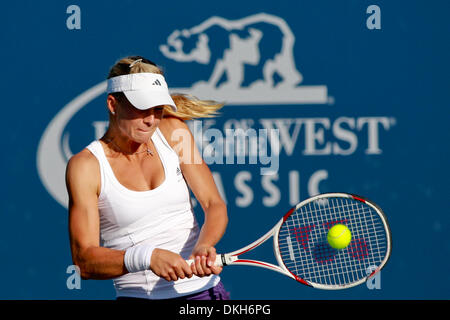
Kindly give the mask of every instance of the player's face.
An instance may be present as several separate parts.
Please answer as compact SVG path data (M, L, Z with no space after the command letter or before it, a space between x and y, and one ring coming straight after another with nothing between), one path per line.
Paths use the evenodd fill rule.
M163 116L164 106L158 106L145 110L140 110L134 107L126 98L125 101L121 101L116 109L116 123L121 133L129 138L129 139L138 143L145 143L149 140L159 124Z

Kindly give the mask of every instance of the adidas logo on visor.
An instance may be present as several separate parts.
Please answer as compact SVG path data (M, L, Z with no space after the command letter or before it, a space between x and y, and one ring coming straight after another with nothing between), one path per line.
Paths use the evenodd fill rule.
M157 79L156 81L152 83L152 85L156 85L161 86L161 84L159 80Z

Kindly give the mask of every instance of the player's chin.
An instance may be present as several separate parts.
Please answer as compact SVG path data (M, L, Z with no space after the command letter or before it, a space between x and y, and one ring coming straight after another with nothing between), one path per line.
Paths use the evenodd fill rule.
M143 143L147 143L153 134L155 130L150 130L136 129L133 135L133 139L135 142L143 144Z

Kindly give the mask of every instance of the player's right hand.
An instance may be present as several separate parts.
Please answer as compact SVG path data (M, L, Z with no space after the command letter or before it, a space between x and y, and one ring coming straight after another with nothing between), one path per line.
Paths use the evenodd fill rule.
M194 275L190 267L184 259L180 255L175 253L168 250L156 248L153 251L150 264L150 268L155 274L164 279L168 281L175 281L179 279L190 278Z

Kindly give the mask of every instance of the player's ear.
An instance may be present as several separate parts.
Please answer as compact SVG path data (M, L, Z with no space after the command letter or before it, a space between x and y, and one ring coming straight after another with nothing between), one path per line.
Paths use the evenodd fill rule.
M114 115L115 114L119 104L119 100L113 95L109 94L107 97L107 107L110 113Z

